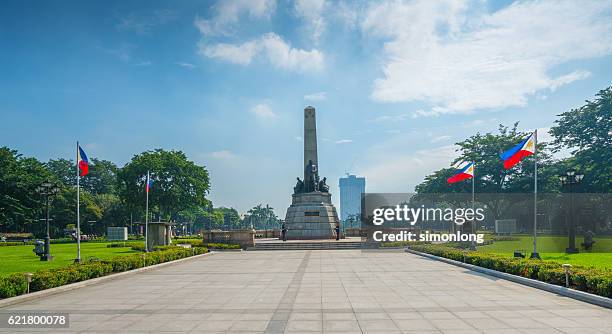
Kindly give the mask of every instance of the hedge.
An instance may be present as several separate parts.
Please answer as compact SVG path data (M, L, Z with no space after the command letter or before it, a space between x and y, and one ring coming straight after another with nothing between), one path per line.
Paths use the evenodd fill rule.
M181 240L174 240L173 242L176 244L189 244L193 247L206 247L210 249L239 249L241 248L239 244L235 244L213 243L205 243L201 240L195 239L185 239Z
M565 286L565 273L561 265L557 262L541 260L517 258L510 258L499 255L482 253L475 251L466 251L442 245L410 245L409 249L466 263L515 275L530 278L557 285ZM570 275L569 276L571 288L606 297L612 298L612 270L598 269L580 266L572 266Z
M240 245L236 244L210 243L205 243L201 240L195 239L184 239L182 240L173 240L173 245L165 246L156 246L155 250L161 249L160 250L169 248L174 247L179 244L188 244L194 247L205 247L209 249L240 249ZM129 247L137 251L145 251L144 242L119 242L117 243L112 243L107 245L108 248L123 247Z
M117 257L107 260L86 262L79 264L72 264L66 267L38 271L33 273L30 288L31 292L39 291L60 286L103 276L113 273L117 273L179 259L208 252L205 247L197 247L190 249L186 249L178 247L173 247L169 249L140 254ZM26 293L27 289L27 283L23 273L15 273L0 277L0 298L5 298L12 297Z
M25 239L24 238L25 242L21 241L14 241L0 242L0 247L14 246L31 245L35 245L35 240L39 240L44 242L44 239L29 239ZM50 242L52 244L58 244L75 243L76 245L76 240L72 238L59 238L57 239L51 239ZM106 238L93 238L95 239L83 240L81 242L95 243L98 242L107 242Z

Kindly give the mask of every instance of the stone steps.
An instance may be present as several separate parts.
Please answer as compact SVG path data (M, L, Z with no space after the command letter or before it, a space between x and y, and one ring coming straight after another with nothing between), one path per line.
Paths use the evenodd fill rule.
M276 242L272 243L260 243L246 249L250 251L267 250L318 250L341 249L356 249L373 248L372 246L363 242L283 242Z

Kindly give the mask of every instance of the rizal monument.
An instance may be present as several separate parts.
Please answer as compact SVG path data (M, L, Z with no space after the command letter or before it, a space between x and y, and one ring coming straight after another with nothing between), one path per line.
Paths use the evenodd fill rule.
M303 239L330 239L334 237L334 230L339 221L337 212L331 201L331 196L325 177L320 180L317 152L316 117L315 108L309 106L304 109L304 141L303 180L298 177L292 197L292 203L287 210L285 221L287 232L287 238L296 240Z

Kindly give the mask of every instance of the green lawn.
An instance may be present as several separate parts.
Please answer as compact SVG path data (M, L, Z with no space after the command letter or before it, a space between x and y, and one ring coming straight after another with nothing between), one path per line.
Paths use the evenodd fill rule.
M586 252L580 245L583 241L582 237L576 237L576 246L582 251L577 254L566 254L565 252L568 242L568 238L561 236L542 236L538 238L538 251L543 259L570 264L612 269L612 237L595 237L595 244L590 252ZM533 240L531 236L522 235L520 236L512 236L520 239L513 241L496 241L492 244L478 247L478 251L503 255L511 257L515 250L522 250L529 254L531 253Z
M51 244L51 254L55 258L50 262L40 261L38 256L32 251L34 247L33 245L19 246L10 246L0 247L0 274L5 274L15 272L32 272L45 269L65 266L72 263L76 256L77 247L75 242L67 244ZM81 259L86 260L92 257L104 259L130 254L139 253L128 247L114 248L107 248L105 242L81 242Z

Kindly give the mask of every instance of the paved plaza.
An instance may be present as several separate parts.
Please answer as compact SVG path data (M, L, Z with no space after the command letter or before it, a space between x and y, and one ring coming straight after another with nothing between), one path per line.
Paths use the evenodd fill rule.
M217 253L150 271L126 276L103 283L4 308L0 311L15 310L65 312L70 313L70 327L61 332L182 332L205 333L220 332L279 333L562 333L612 333L612 310L603 308L406 253L350 250L328 251L269 251Z

